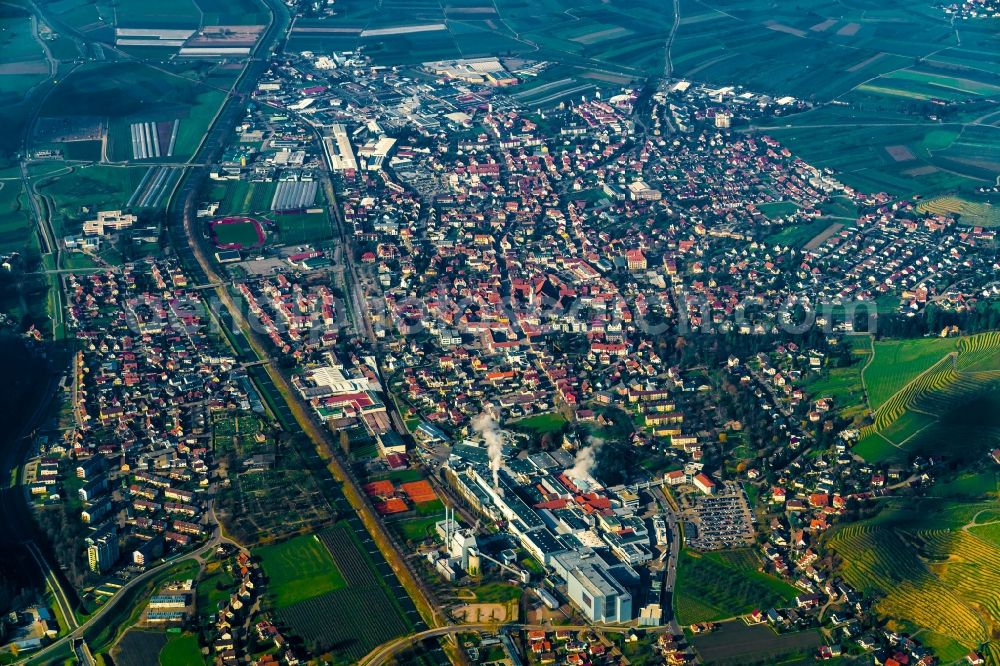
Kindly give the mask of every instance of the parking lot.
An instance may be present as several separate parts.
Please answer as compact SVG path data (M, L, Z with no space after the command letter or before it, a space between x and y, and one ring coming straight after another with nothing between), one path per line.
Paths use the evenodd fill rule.
M727 482L721 489L721 493L711 496L699 497L692 512L692 521L696 530L696 536L688 540L688 545L693 548L709 550L746 545L753 541L754 533L751 511L742 488L737 483Z

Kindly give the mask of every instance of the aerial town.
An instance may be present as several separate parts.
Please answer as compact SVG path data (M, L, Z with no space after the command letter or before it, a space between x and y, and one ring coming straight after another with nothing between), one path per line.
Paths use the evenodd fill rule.
M801 664L998 664L1000 546L993 545L1000 455L995 399L1000 379L1000 266L996 225L970 223L934 198L858 188L845 170L813 162L774 132L821 106L814 97L689 76L614 79L557 98L523 86L564 65L540 56L500 54L384 65L373 49L256 50L280 38L276 16L292 20L289 34L341 34L321 22L341 11L332 3L285 3L265 25L190 30L117 28L115 49L169 49L173 57L248 63L188 163L181 161L187 117L169 122L140 114L124 128L131 160L153 163L119 207L83 206L77 223L55 226L43 236L55 263L24 275L54 275L52 327L68 345L56 353L34 324L23 335L27 359L51 374L50 398L4 457L3 516L22 551L13 567L41 570L41 586L15 595L0 575L0 663L165 664ZM951 22L989 21L998 9L987 1L934 7ZM364 30L377 38L439 31L429 25ZM954 112L962 104L946 97L918 110L924 116ZM48 148L30 158L61 166L67 155ZM886 160L916 160L910 147L888 146ZM5 253L3 270L14 275L24 259Z

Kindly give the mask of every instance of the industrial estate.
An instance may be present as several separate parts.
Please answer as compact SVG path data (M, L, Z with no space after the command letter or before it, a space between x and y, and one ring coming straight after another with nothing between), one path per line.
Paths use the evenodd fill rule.
M407 0L8 0L0 10L0 355L6 360L0 479L0 663L114 665L424 664L1000 664L1000 7L990 0L770 4L749 0L538 3Z

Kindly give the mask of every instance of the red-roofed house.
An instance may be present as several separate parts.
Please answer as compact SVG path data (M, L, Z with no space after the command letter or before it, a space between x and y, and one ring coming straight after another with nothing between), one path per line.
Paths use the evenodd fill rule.
M634 249L626 251L626 259L628 270L646 270L647 266L647 261L641 249Z
M711 495L715 493L715 484L703 473L698 473L693 479L693 484L700 490L707 495Z

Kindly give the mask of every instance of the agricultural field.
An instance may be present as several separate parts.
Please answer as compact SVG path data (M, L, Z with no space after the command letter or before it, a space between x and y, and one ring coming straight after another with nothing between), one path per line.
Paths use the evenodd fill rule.
M798 594L797 590L779 579L757 570L759 564L754 554L748 550L701 553L685 550L681 554L678 565L677 584L674 594L674 606L679 622L683 624L720 620L748 613L757 608L784 607Z
M411 618L402 611L389 588L390 580L378 575L347 524L340 524L321 533L319 538L331 555L346 584L339 588L277 610L275 614L280 621L290 626L295 634L303 637L307 645L322 645L321 652L332 649L331 663L344 665L354 663L374 647L410 631L418 617ZM398 585L394 578L390 584Z
M848 106L819 106L804 112L781 118L780 124L759 128L814 166L835 169L841 182L866 192L886 192L900 196L919 194L930 197L951 195L964 191L963 199L972 196L975 188L992 183L998 168L997 146L1000 126L969 125L960 117L929 121L922 117L873 103ZM970 117L983 113L969 111Z
M1000 91L1000 75L981 68L959 64L954 61L948 62L938 61L931 58L912 67L886 72L868 82L859 85L856 90L868 93L909 99L928 100L934 99L955 101L994 96Z
M968 456L997 446L1000 441L1000 332L992 332L956 339L928 338L910 341L877 343L875 358L863 374L873 410L873 423L861 429L862 437L854 451L870 461L896 457L902 454L935 453Z
M178 122L176 141L171 160L178 161L189 159L197 149L206 130L225 99L225 93L185 77L156 69L138 62L106 62L83 65L61 80L40 110L42 118L58 118L81 115L109 118L108 153L110 161L126 161L134 158L130 129L133 122ZM116 103L107 103L112 97Z
M157 209L165 207L174 188L182 174L182 170L178 168L166 167L152 167L146 172L127 202L126 207L131 210L138 208L150 208Z
M717 631L693 637L690 641L704 663L734 665L752 663L794 663L797 657L812 657L816 649L821 644L822 636L816 631L807 631L778 635L770 627L763 625L747 625L740 620L723 623Z
M554 76L546 72L539 85L558 82L564 94L626 82L663 71L665 41L673 19L668 6L651 0L641 0L623 7L593 2L568 6L558 0L545 0L530 3L519 0L505 0L492 4L458 2L444 5L423 0L392 0L376 4L355 0L338 3L339 15L328 19L298 19L291 33L287 49L324 51L352 49L363 45L367 54L382 64L407 64L462 57L529 55L534 59L560 63ZM527 102L532 105L554 104L553 88Z
M830 6L820 0L812 0L796 5L766 6L748 1L719 3L684 0L680 3L681 17L672 52L675 72L679 76L723 84L739 82L756 89L800 97L824 99L841 94L876 74L899 66L900 54L868 62L876 53L914 49L905 41L909 35L903 30L880 30L883 34L875 35L876 23L852 36L837 35L838 29L823 31L810 29L822 25ZM913 37L914 43L937 42L947 35L947 22L926 21L929 31ZM836 8L840 30L855 23L851 18L878 14L877 9Z
M919 203L917 207L919 211L956 217L959 223L969 226L995 227L1000 226L1000 206L995 205L991 202L976 201L954 196L941 196Z
M923 338L911 340L893 340L879 341L874 344L875 355L862 373L871 409L876 410L897 392L948 354L958 348L955 338Z
M34 226L30 213L30 205L21 183L16 180L0 181L0 252L18 251L24 253L26 246L37 249L37 243L34 233Z
M31 112L32 102L52 84L46 81L57 72L50 69L42 44L36 40L31 27L30 15L25 9L9 4L0 4L0 124L5 129L0 134L0 168L7 168L13 164L12 157L21 147L20 140Z
M751 0L717 1L681 0L680 20L672 50L675 76L725 85L739 83L753 89L818 101L843 98L864 85L919 95L886 100L887 107L923 97L991 95L998 84L996 58L987 60L986 53L997 54L997 43L989 38L990 26L956 24L953 29L943 11L912 0L892 0L881 3L865 2L834 6L824 0L809 0L791 5L764 5Z
M201 21L201 11L194 0L172 0L168 2L161 0L118 0L116 8L117 27L128 28L199 28Z
M105 62L88 64L79 68L62 80L41 109L41 115L45 117L57 117L70 115L108 116L119 118L145 113L150 108L162 113L168 107L179 111L195 104L199 93L203 92L198 84L184 77L173 75L137 62ZM114 98L115 104L108 104L108 98Z
M344 579L323 542L316 535L302 535L281 543L257 548L255 554L260 558L262 567L268 579L268 592L274 608L280 609L341 588L345 585Z
M43 172L33 178L37 191L45 198L51 214L57 237L80 232L80 224L93 213L84 212L85 207L91 211L123 209L147 172L146 167L116 167L100 165L70 167L54 175Z
M76 141L66 142L62 144L63 154L66 160L75 161L86 161L93 162L100 161L102 145L101 141L97 140L87 140L85 141Z
M988 539L979 538L975 530L982 512L995 507L995 503L949 503L938 500L922 500L915 503L892 502L873 519L838 528L830 535L828 545L842 558L841 573L851 585L878 598L874 608L879 614L898 619L906 624L924 628L938 637L934 641L944 653L938 655L946 662L962 656L956 645L967 651L987 642L988 658L1000 659L1000 646L994 641L992 629L1000 620L1000 548Z
M202 663L203 659L199 645L197 636L193 634L179 634L171 636L159 654L159 666L188 666Z
M977 521L977 525L969 529L970 533L980 539L988 542L994 546L1000 548L1000 521L992 521L984 524Z
M84 34L87 38L114 43L114 27L133 28L178 28L197 29L205 26L220 25L262 25L267 23L268 17L264 4L256 0L180 0L176 1L156 0L122 0L116 3L105 0L47 0L44 4L53 12L58 14L62 22ZM150 49L143 49L143 55L149 55Z
M31 16L27 11L8 4L0 5L0 86L0 103L12 105L21 102L30 89L49 78L51 71L42 45L34 35Z
M121 666L147 666L158 663L160 652L167 643L166 633L132 629L124 634L113 652L114 663Z
M54 27L58 30L64 26L69 29L78 31L85 38L91 40L101 40L109 43L114 40L115 13L111 0L45 0L39 3L48 13L58 16L60 25Z
M269 19L265 5L260 0L194 0L201 13L202 25L265 25Z

